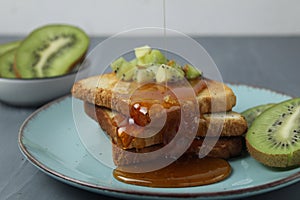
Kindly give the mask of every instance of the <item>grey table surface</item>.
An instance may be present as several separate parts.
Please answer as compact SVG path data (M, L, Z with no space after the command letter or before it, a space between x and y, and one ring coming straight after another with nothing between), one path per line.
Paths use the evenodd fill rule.
M300 37L203 37L196 39L209 53L217 65L225 82L238 83L246 84L270 89L284 93L293 96L300 96L299 80L300 70ZM52 178L40 171L25 159L18 148L17 140L19 128L23 122L37 107L26 108L10 106L0 102L0 200L8 199L12 200L16 199L29 200L35 199L44 200L57 199L55 200L108 199L113 199L115 198L100 195L76 188L56 180ZM299 182L286 187L266 193L246 198L251 200L268 199L299 199L300 193L300 182ZM6 36L0 36L0 43L6 42L11 40L18 39L18 37ZM91 45L91 49L100 42L106 38L92 38Z

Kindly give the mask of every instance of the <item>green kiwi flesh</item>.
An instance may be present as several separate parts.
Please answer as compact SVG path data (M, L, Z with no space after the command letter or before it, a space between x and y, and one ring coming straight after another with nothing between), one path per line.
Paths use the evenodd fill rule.
M111 64L111 67L116 74L116 77L119 79L127 81L131 80L136 70L137 69L135 65L130 62L126 61L123 57L121 57L115 61Z
M16 78L16 75L13 68L14 64L15 55L16 49L11 49L13 50L10 50L0 56L0 77L3 78Z
M57 76L65 74L72 70L72 68L82 60L89 46L89 39L85 32L78 28L70 25L49 25L42 27L35 30L27 36L17 49L15 58L16 60L15 69L19 78L40 78Z
M247 148L251 156L260 162L268 166L275 167L290 167L300 165L300 98L294 98L277 104L266 110L257 117L253 122L251 126L248 130L246 134L246 142Z
M261 113L274 105L276 104L270 103L269 104L265 104L256 106L248 109L244 111L241 113L245 118L247 122L248 126L249 127L250 127L252 123Z
M4 54L4 53L16 48L17 47L20 45L21 41L13 41L11 42L0 44L0 55Z

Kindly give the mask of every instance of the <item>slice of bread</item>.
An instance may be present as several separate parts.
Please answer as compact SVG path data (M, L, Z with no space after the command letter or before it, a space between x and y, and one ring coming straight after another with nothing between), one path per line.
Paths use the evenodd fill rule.
M130 107L133 103L131 97L142 86L135 82L128 82L117 80L115 73L109 73L98 76L95 76L80 80L74 84L71 92L74 97L90 103L112 109L122 113L127 116L130 112ZM199 110L201 114L206 113L229 111L236 103L236 97L231 89L226 85L222 83L202 78L201 81L193 86L195 90L196 100L199 105ZM157 84L148 91L150 92L145 91L147 98L154 93L161 93L154 88L160 88ZM175 99L169 99L170 95L166 95L161 98L168 103ZM147 102L155 104L155 97L151 97L154 99L152 103L148 98ZM145 97L141 95L141 102L145 101ZM181 109L179 105L176 109ZM201 86L206 85L205 88ZM136 118L142 117L141 115Z
M174 132L176 133L176 123L172 123L172 119L168 122L166 122L166 126L160 129L157 133L153 130L148 130L141 126L135 125L130 125L130 135L127 134L118 130L120 125L128 122L129 118L119 113L103 107L96 106L92 104L85 102L84 105L84 109L86 114L97 122L102 128L113 140L115 144L123 149L140 149L154 145L165 143L171 140ZM232 136L242 136L246 132L247 128L247 124L245 118L241 114L231 111L229 112L218 113L208 114L204 114L202 118L200 118L197 134L198 137L205 137L209 126L212 135L209 137L221 136L229 137ZM145 131L154 132L156 133L155 135L145 138L137 136ZM220 123L224 123L221 132L221 134L218 130ZM135 134L137 137L133 137Z
M113 160L116 166L131 165L133 164L146 163L160 162L161 156L156 153L150 153L158 150L163 147L162 143L161 145L155 145L147 147L140 149L135 149L125 150L120 148L116 145L112 145L112 154ZM243 152L244 137L240 136L236 136L232 137L220 137L215 145L212 147L204 146L207 148L211 148L211 151L205 156L217 158L228 159L239 156ZM197 158L199 157L200 150L203 144L204 138L200 137L194 139L190 146L184 153L185 156L189 156ZM140 156L141 153L147 153L147 156ZM165 155L166 157L170 157L172 155Z

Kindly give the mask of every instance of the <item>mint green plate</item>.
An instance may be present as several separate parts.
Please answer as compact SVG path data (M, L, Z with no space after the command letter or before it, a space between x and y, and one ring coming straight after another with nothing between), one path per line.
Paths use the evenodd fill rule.
M28 160L44 172L49 175L59 180L77 187L102 194L121 198L152 199L176 199L189 198L198 199L209 198L213 199L246 197L277 189L299 181L300 173L300 168L285 170L278 170L266 167L255 161L254 159L247 155L236 158L230 161L233 171L230 177L225 180L218 183L205 186L182 188L153 188L131 185L120 182L114 179L112 175L113 169L104 165L87 151L79 138L73 117L72 100L71 96L67 96L51 103L41 108L35 112L25 121L20 130L19 137L19 145L21 150ZM237 97L237 104L233 110L240 112L248 108L259 104L282 101L291 97L268 90L256 88L243 85L229 85L234 91ZM91 126L91 131L99 132L99 135L104 135L98 125L83 114L80 122L82 126ZM111 149L103 146L101 156L107 157L104 159L111 159ZM82 102L74 99L75 106L83 111L82 106Z

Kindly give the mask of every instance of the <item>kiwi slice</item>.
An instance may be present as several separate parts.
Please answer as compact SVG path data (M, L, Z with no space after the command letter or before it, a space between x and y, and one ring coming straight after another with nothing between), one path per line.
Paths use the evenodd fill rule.
M245 118L247 122L248 126L249 127L250 127L252 123L262 112L275 105L276 104L270 103L269 104L265 104L256 106L248 109L244 111L241 113Z
M247 148L251 156L262 163L268 166L275 167L290 167L300 165L300 98L294 98L277 104L270 108L266 110L253 121L252 125L249 129L246 134L246 142Z
M85 32L78 28L70 25L48 25L37 29L30 33L20 45L17 50L15 59L16 59L15 69L19 77L24 78L37 78L50 77L62 75L72 70L74 66L83 60L84 56L87 51L89 44L89 39Z
M0 55L4 54L6 52L16 48L17 47L18 47L21 42L22 41L14 41L12 42L11 42L0 44Z
M13 49L6 52L0 56L0 77L5 78L16 78L16 76L13 68L14 64L15 55L16 49Z

